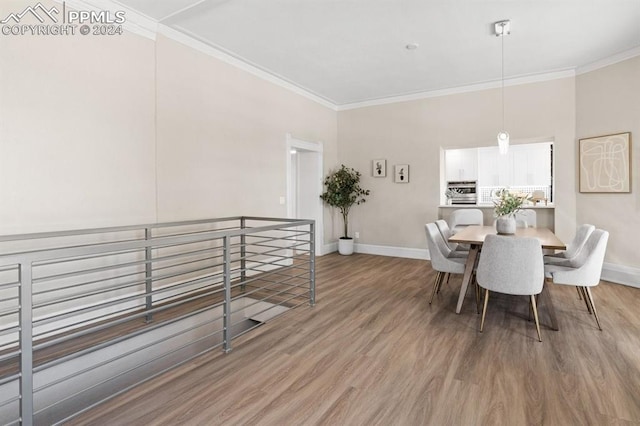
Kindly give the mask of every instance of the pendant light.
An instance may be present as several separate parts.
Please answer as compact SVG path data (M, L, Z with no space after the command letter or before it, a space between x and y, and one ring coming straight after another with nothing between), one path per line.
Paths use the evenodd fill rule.
M509 146L509 134L505 129L505 113L504 90L504 40L505 36L510 34L510 20L504 20L495 23L495 34L497 37L501 37L501 86L502 108L502 130L498 133L497 138L500 154L504 155L507 154Z

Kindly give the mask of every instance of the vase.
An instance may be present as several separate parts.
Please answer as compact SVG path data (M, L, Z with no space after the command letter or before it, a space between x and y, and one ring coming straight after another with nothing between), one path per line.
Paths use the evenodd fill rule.
M354 240L351 238L347 238L341 237L338 241L338 250L341 255L349 255L353 254L354 250Z
M516 230L516 221L514 217L510 216L504 216L502 217L498 217L496 221L496 230L498 234L510 235L515 234Z

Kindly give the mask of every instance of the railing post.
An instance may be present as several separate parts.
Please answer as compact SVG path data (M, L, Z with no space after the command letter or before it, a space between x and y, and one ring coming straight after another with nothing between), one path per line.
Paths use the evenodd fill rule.
M309 302L310 306L314 306L316 294L315 293L315 240L315 221L312 221L310 225L310 254L309 258L310 266L310 289L309 294L310 300Z
M153 308L152 293L152 249L150 245L145 246L145 292L146 296L145 300L146 310L149 311ZM148 242L152 237L152 228L145 228L145 240ZM145 321L148 323L153 320L153 314L149 312L145 317Z
M223 236L224 256L224 263L223 267L224 281L224 295L225 299L224 303L223 326L223 349L225 353L231 352L231 341L232 337L231 332L231 262L230 236Z
M241 290L245 292L246 282L246 234L242 233L240 237L240 258L241 280ZM244 216L240 220L240 225L243 230L246 228L246 220Z
M20 330L19 334L20 346L20 412L21 424L25 426L31 426L33 422L33 337L32 320L33 316L32 295L32 263L30 262L20 264L19 268L20 292L19 290L20 316Z

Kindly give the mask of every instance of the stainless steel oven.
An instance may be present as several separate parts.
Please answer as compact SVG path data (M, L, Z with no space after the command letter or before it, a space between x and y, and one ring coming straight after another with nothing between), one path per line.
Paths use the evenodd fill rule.
M447 189L454 191L454 195L451 198L451 204L477 204L477 181L449 181L447 184Z

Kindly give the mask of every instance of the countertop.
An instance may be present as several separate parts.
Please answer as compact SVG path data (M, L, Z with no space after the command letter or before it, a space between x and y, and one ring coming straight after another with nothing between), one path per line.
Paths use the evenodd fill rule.
M472 204L453 204L451 205L439 205L438 208L445 208L462 209L466 208L485 209L493 209L495 205L491 204L478 204L480 205ZM547 206L543 203L539 203L536 205L529 205L523 206L523 209L553 209L555 208L554 204L550 203Z

